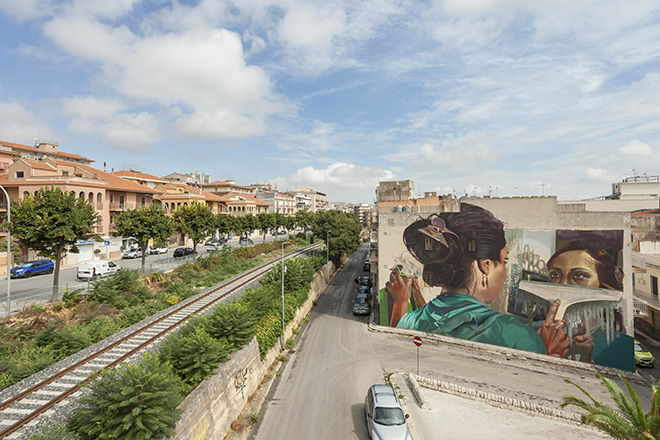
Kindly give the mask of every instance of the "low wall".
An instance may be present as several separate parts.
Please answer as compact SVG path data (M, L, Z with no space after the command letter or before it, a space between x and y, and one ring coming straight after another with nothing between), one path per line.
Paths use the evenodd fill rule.
M279 343L268 352L262 362L260 358L258 345L255 337L249 344L240 350L231 354L230 358L219 366L215 374L197 387L179 406L183 413L175 428L176 434L172 439L183 440L223 439L229 431L232 422L238 418L248 401L248 397L254 393L268 372L271 365L281 353L281 344ZM312 308L314 303L329 283L325 265L313 278L308 299L297 311L294 318L285 329L284 341L293 335L293 330L299 326ZM336 271L330 262L330 276Z

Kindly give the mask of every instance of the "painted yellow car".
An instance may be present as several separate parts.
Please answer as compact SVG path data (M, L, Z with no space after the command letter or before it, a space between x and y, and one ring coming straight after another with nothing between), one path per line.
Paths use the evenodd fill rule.
M654 367L655 363L654 356L638 341L634 339L634 352L636 364L637 366Z

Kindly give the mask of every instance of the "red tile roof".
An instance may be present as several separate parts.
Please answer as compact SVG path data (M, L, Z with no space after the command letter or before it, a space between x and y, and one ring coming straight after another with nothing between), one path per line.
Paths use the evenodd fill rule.
M128 177L136 179L150 180L162 183L170 182L168 180L163 178L148 174L140 172L133 171L127 170L118 170L120 171L115 171L110 174L112 174L121 177Z
M91 162L95 161L75 154L60 152L46 152L35 147L30 146L26 145L8 142L4 141L0 141L0 145L4 145L14 149L27 151L29 152L62 157L69 158Z

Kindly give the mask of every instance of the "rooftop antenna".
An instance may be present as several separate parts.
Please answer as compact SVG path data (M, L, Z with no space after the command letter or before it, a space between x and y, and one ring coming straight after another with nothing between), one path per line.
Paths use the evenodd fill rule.
M545 184L541 183L542 192L542 196L544 196L544 185Z
M514 187L514 197L517 197L517 187Z

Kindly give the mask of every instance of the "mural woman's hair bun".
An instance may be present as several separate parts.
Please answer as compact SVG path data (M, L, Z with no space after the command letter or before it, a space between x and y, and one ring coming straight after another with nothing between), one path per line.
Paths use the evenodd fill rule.
M430 223L423 228L419 228L418 231L428 237L436 241L445 247L449 247L446 239L445 234L452 235L458 238L457 234L447 228L444 220L439 217L435 216L430 219Z

